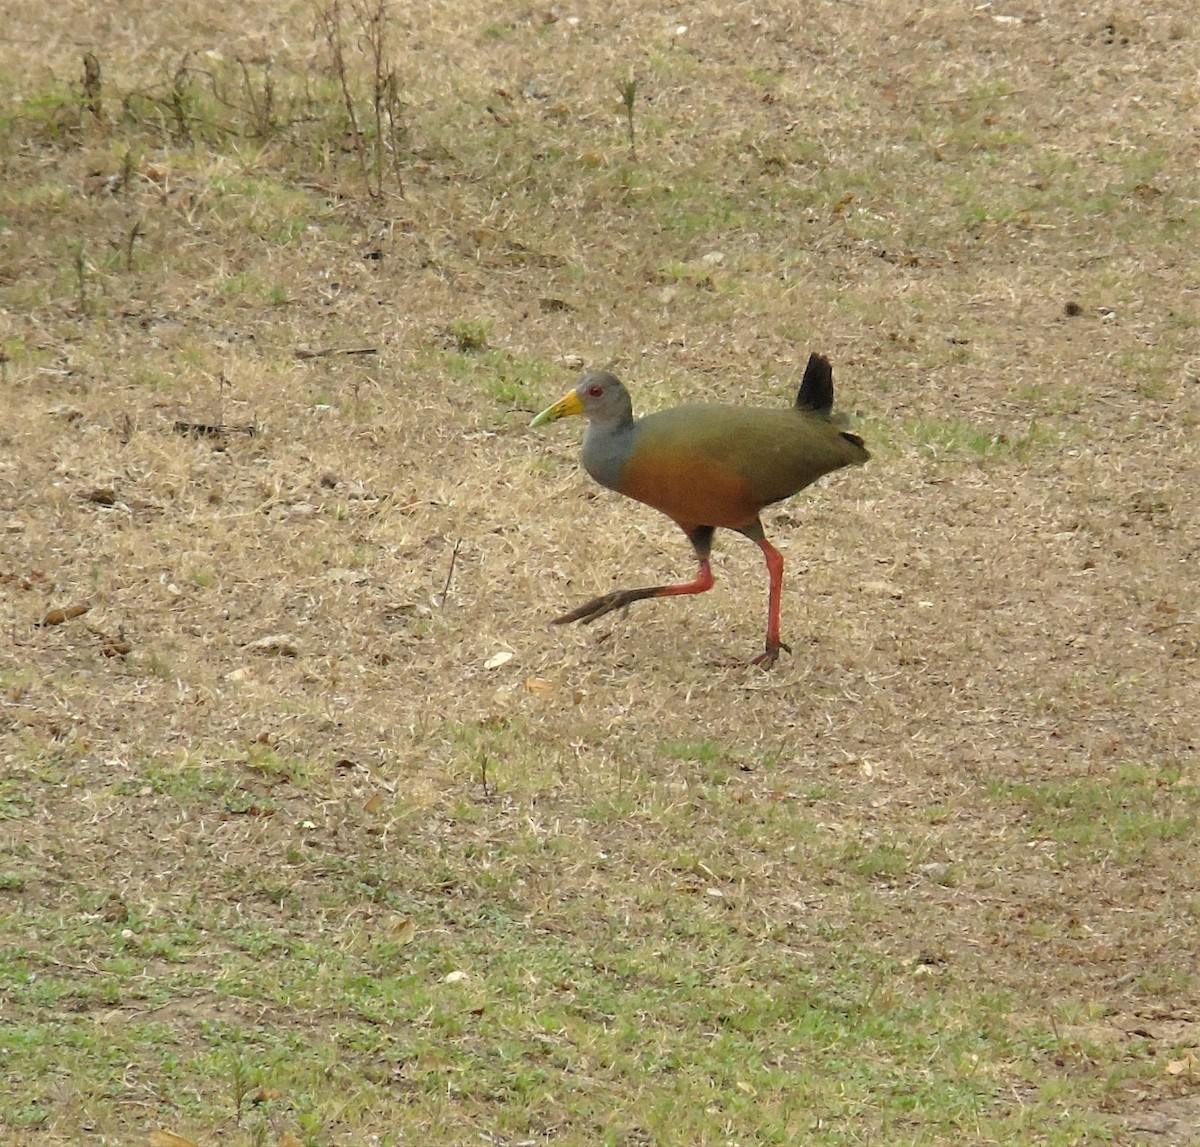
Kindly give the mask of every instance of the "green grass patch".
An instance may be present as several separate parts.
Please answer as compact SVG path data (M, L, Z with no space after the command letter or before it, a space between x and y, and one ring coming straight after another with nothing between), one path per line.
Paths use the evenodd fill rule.
M934 459L971 456L982 461L1012 458L1026 458L1042 444L1056 441L1050 431L1035 421L1018 433L987 430L962 420L919 419L905 424L905 431L919 452Z
M456 323L450 327L455 349L447 350L442 357L442 365L449 376L477 389L494 404L508 408L531 408L541 401L550 386L550 381L561 374L542 359L519 356L486 346L486 325L472 323L455 330Z
M1178 768L1157 769L1128 763L1103 776L991 785L995 797L1017 801L1026 811L1031 836L1057 842L1075 852L1094 857L1109 856L1125 863L1152 853L1161 845L1177 846L1191 839L1200 827L1200 786L1182 782Z
M273 1088L314 1125L366 1129L385 1115L403 1129L438 1120L447 1094L456 1102L453 1123L463 1133L483 1119L510 1135L528 1135L568 1102L579 1142L619 1110L623 1131L677 1144L706 1141L720 1129L763 1142L845 1142L837 1126L848 1118L882 1135L916 1117L945 1136L987 1119L1006 1124L994 1077L996 1053L1017 1054L1004 997L946 994L947 985L913 978L898 964L847 942L799 962L786 943L738 936L715 924L704 898L668 898L661 928L634 932L577 904L550 934L532 925L519 895L513 910L484 902L425 902L413 940L402 946L350 943L345 931L302 944L229 915L224 925L207 914L200 932L215 974L207 991L175 982L173 996L201 1007L185 1041L176 1026L128 1018L116 1023L60 1010L82 1002L76 994L16 993L16 1009L49 1010L55 1018L20 1018L5 1031L8 1094L30 1079L71 1076L95 1119L110 1119L124 1089L116 1085L117 1064L145 1058L152 1046L178 1119L210 1124L226 1118L232 1076ZM251 1025L214 1016L242 1000L270 1010L271 1019ZM304 1019L316 1008L339 1017L323 1041L309 1040ZM51 1110L27 1098L23 1126L38 1126ZM334 1090L350 1077L357 1081L349 1104L335 1114ZM640 1078L644 1098L633 1104L620 1102L627 1080ZM11 989L21 968L5 965L2 987ZM400 1107L387 1094L397 1079L405 1081ZM991 1070L978 1071L979 1054L988 1054ZM99 965L119 972L119 955Z

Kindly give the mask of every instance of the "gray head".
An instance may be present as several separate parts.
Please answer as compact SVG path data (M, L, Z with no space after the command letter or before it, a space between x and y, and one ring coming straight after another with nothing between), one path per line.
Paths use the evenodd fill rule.
M633 421L631 397L623 384L611 373L600 371L587 373L575 388L535 417L530 426L536 427L563 417L583 414L594 426L605 427L619 426Z

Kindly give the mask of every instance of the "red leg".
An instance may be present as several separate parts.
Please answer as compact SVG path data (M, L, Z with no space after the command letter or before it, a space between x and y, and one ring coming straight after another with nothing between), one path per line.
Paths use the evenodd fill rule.
M709 557L700 557L699 562L699 568L696 577L690 582L656 587L653 596L669 596L698 594L711 589L715 581L710 565Z
M779 551L763 536L754 539L764 554L769 574L769 591L768 620L764 652L752 660L752 664L760 665L764 668L770 668L775 662L781 649L791 652L790 647L780 640L780 622L782 587L784 560Z
M709 559L714 531L714 527L700 526L685 530L691 542L699 564L697 575L691 582L613 591L592 600L572 611L555 619L553 624L564 624L577 621L587 624L612 611L626 606L635 601L650 598L703 593L711 588L714 582Z
M691 582L613 591L592 600L572 611L555 619L553 624L564 624L577 621L587 624L608 613L628 605L634 601L658 597L699 594L712 588L714 581L708 556L700 556L697 576Z

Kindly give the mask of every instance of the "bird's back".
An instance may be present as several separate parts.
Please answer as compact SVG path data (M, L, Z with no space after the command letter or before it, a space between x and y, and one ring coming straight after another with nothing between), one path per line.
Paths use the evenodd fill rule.
M780 410L694 405L669 409L637 419L618 440L592 443L592 466L585 448L585 466L602 484L659 509L687 529L702 525L738 528L754 521L763 507L786 498L835 469L867 461L869 454L856 438L846 435L822 416L794 408Z

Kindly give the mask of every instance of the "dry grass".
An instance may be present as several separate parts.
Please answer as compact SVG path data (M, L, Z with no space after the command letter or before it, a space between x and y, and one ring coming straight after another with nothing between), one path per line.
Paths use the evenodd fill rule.
M307 5L29 8L0 41L0 345L5 353L0 451L0 949L0 1127L7 1142L125 1142L163 1124L206 1142L594 1142L1191 1143L1197 1116L1197 722L1200 357L1194 251L1200 238L1195 14L1180 0L1115 15L1111 7L825 4L802 16L708 3L680 15L623 0L597 11L508 5L493 15L447 0L391 23L405 127L399 182L369 194ZM594 489L577 466L578 427L526 428L586 363L622 373L643 410L690 398L787 403L810 349L823 350L875 459L768 513L767 530L787 559L783 633L795 651L767 675L744 664L761 645L767 582L755 547L719 536L714 591L578 629L545 624L587 595L692 569L687 543L664 518ZM101 117L80 107L83 50L105 69ZM256 428L214 439L177 433L177 421ZM297 358L296 349L369 348L377 354ZM620 86L635 76L634 154ZM76 604L89 612L45 627L46 611ZM275 119L262 118L269 61Z

